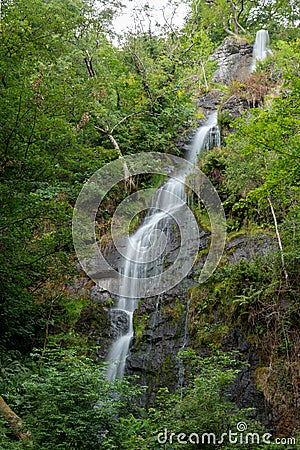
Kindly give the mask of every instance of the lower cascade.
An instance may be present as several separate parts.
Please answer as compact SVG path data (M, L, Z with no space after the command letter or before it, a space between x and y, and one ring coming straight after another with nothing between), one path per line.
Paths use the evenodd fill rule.
M121 290L122 294L117 298L115 306L111 310L111 322L118 332L118 337L112 344L107 356L107 379L113 380L124 375L126 360L129 350L131 340L134 334L133 325L133 314L138 305L139 299L138 294L141 290L142 279L149 275L159 275L163 269L164 252L155 260L151 254L155 246L151 240L157 231L164 234L168 241L168 231L173 226L172 213L187 202L184 183L187 173L181 174L182 180L171 178L158 189L145 218L142 224L135 233L131 236L125 253L126 255L122 260L119 270L125 277ZM203 125L199 127L191 144L185 155L185 159L192 163L196 163L199 152L220 146L220 135L217 123L217 113L213 111Z

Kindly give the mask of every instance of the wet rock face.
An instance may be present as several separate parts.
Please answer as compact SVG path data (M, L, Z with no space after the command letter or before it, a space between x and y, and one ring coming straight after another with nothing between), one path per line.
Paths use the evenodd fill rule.
M257 391L254 380L254 373L259 365L259 356L252 350L251 346L247 341L243 333L237 328L231 328L222 345L222 350L227 352L229 351L236 350L241 353L240 359L247 364L241 371L232 385L228 390L229 400L234 402L239 408L254 408L250 415L252 418L259 421L271 431L276 433L277 419L270 407L267 403L262 393Z
M198 119L197 122L198 126L201 126L212 112L216 111L224 96L224 92L218 89L214 89L197 99L197 104L200 110L199 112L203 114L203 119ZM176 142L176 146L183 156L190 150L191 143L198 129L196 129L180 137Z
M203 260L197 263L187 277L176 286L167 292L155 297L146 298L141 300L138 308L134 314L134 321L135 335L131 344L129 356L127 357L125 374L138 376L140 384L148 386L147 393L142 404L153 405L158 388L162 386L168 386L173 391L180 383L180 362L177 357L178 352L189 344L189 340L186 323L188 301L187 296L188 290L196 284L195 279L196 273L203 264ZM166 248L166 264L172 266L178 255L178 249L180 245L180 233L177 227L173 227L169 230L168 241ZM209 234L203 231L200 234L200 244L203 249L208 246Z
M139 307L135 313L135 336L131 344L130 353L127 359L126 374L138 376L141 384L148 386L148 391L143 400L144 404L151 405L155 404L155 396L159 387L167 386L170 390L174 390L182 384L182 367L177 355L180 350L189 346L195 349L201 356L206 356L210 350L204 345L198 346L192 334L189 336L186 323L189 294L189 289L197 284L195 280L204 262L204 258L197 261L190 274L178 285L158 298L150 298L141 300ZM276 430L276 420L262 393L257 391L254 380L254 373L259 365L259 358L243 331L236 326L227 325L221 317L215 317L216 324L225 324L228 330L220 341L222 350L227 351L238 350L241 354L241 359L250 365L244 367L234 383L228 391L229 397L239 408L253 408L252 417L260 421L270 430ZM274 250L275 245L272 237L265 235L251 236L241 235L233 238L226 246L224 255L229 263L233 264L243 259L249 260L263 254L269 253Z
M185 329L185 320L187 312L187 302L184 295L176 296L179 292L175 288L167 294L163 294L160 298L151 298L143 300L135 314L135 320L136 328L139 329L139 324L144 322L144 317L147 317L144 330L141 336L136 335L133 340L129 355L127 359L126 374L137 375L141 384L148 386L148 390L144 400L144 404L151 405L155 404L155 398L158 388L162 386L168 386L170 390L174 390L179 384L180 363L177 357L178 351L188 345L189 339Z
M250 106L246 99L240 97L236 95L232 95L222 103L219 112L219 117L221 136L223 138L227 136L236 131L236 128L233 128L231 124L234 120L240 118L245 110L249 110Z
M102 288L99 284L97 284L85 273L80 264L78 264L77 267L79 274L78 276L74 277L73 281L69 285L67 289L71 295L75 296L87 296L93 301L101 305L106 304L109 300L111 298L111 294L106 290Z
M228 37L223 42L215 51L211 57L212 59L217 61L217 69L213 77L213 82L220 82L225 84L229 84L234 80L243 80L249 75L252 58L253 46L241 41L236 40L234 37Z
M129 329L129 319L128 315L125 311L117 310L112 310L114 309L110 310L110 323L111 321L110 334L110 335L113 341L117 339L121 336L127 333Z
M202 109L203 113L207 116L213 111L217 110L218 107L225 93L220 90L213 90L200 97L197 101L197 105Z
M269 235L261 235L253 236L241 235L231 239L229 243L226 246L226 258L228 262L232 263L236 263L242 259L249 260L253 259L259 256L263 256L271 253L276 250L276 246L273 237Z

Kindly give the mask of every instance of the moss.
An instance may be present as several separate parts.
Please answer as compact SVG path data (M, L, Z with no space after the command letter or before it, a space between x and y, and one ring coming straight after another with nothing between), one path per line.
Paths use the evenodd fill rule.
M220 348L229 331L228 325L213 323L210 324L206 322L199 327L196 334L196 341L199 346L207 346L216 348Z
M169 315L170 317L171 315L172 322L173 324L176 323L180 322L184 312L185 312L186 306L184 302L183 302L178 298L176 298L176 301L174 306L165 306L164 311L164 313Z
M242 228L238 230L234 230L230 232L227 232L226 241L228 244L234 239L238 237L244 236L248 235L248 229L247 231L243 228Z
M200 210L202 211L197 210L199 211L195 211L196 219L201 229L207 232L211 232L211 222L206 210Z
M254 224L250 224L246 227L243 227L238 230L234 230L230 232L227 232L227 236L226 241L228 244L234 239L238 237L245 236L246 238L253 237L257 238L257 240L262 239L263 239L265 235L273 237L275 235L274 232L268 229L260 227Z
M247 335L247 342L252 345L256 345L257 343L257 336L251 332L249 331Z
M218 82L211 82L210 85L211 85L211 89L213 90L217 90L222 92L226 94L228 91L228 86L223 84L224 83Z
M105 348L106 342L109 338L110 324L108 316L102 305L99 304L90 300L82 310L80 316L78 320L74 326L75 333L81 338L77 340L80 346L81 339L89 343L88 344L91 356L94 356L94 351L97 346Z
M204 120L205 118L205 113L204 115L203 111L199 110L195 113L195 120Z
M162 383L168 386L168 387L172 387L175 384L176 380L175 378L176 376L173 369L174 361L174 357L172 354L168 354L163 361L163 362L160 369L157 373L155 379L155 385L161 385Z
M146 330L147 323L149 318L149 314L145 314L141 316L137 315L134 315L133 323L134 329L135 340L135 344L137 347L141 344L145 330Z

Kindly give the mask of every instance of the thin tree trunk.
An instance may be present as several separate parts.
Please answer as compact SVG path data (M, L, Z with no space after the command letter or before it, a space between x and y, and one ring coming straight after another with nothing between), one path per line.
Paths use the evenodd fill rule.
M125 180L125 187L127 184L128 183L129 190L130 192L131 188L134 188L135 186L131 176L127 163L123 156L119 146L117 142L113 136L110 132L107 132L107 135L114 148L118 151L119 155L119 160L120 158L123 162L123 168Z
M206 89L208 90L209 89L206 75L205 68L205 67L202 60L200 62L202 70L204 80Z
M269 196L267 198L272 214L275 227L276 234L280 251L281 255L281 258L282 268L285 276L286 284L288 284L288 274L286 269L284 256L282 243L281 240L280 234L279 232L277 220L273 205Z
M128 183L129 190L130 192L131 188L135 188L135 185L132 179L132 177L129 169L125 159L123 156L117 141L115 139L111 132L114 130L105 129L95 126L95 128L105 134L106 134L112 145L114 149L118 150L119 157L123 162L123 166L125 182L126 189L127 189L127 185Z
M23 427L23 423L19 416L13 411L5 401L1 395L0 398L0 415L5 419L7 423L11 428L12 431L18 439L19 439L32 445L32 441L30 439L31 434L29 431L25 431Z
M92 58L89 53L87 49L86 51L86 57L84 59L89 75L92 78L97 78L96 73L93 66L92 62Z
M239 32L239 28L244 34L246 32L239 22L239 19L243 11L244 7L243 1L242 0L241 8L239 12L237 11L237 7L232 0L229 0L230 5L232 13L233 19L234 32L237 36Z
M114 132L117 127L129 119L130 117L135 116L139 114L147 112L148 111L141 110L132 113L124 117L115 125L110 129L107 127L103 128L95 125L95 129L106 135L110 141L114 149L116 149L119 155L119 159L123 159L123 167L124 171L125 183L126 189L127 187L127 182L130 190L135 188L135 184L134 183L129 169L125 159L117 142L113 135ZM79 129L78 125L76 129ZM98 119L97 115L95 118Z

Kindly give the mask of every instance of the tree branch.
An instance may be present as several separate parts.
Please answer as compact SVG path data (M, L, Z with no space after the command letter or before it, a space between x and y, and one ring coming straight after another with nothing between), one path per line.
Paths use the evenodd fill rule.
M131 117L147 112L148 111L141 110L139 111L137 111L130 114L121 119L111 130L110 133L113 133L117 127L123 123Z
M241 15L244 10L244 0L241 0L241 8L237 15L237 20L239 21Z
M138 74L140 75L142 79L142 83L146 92L147 92L149 98L153 101L153 95L151 91L150 87L147 81L147 75L145 67L143 63L137 54L133 51L132 50L131 55L132 55L134 64Z

